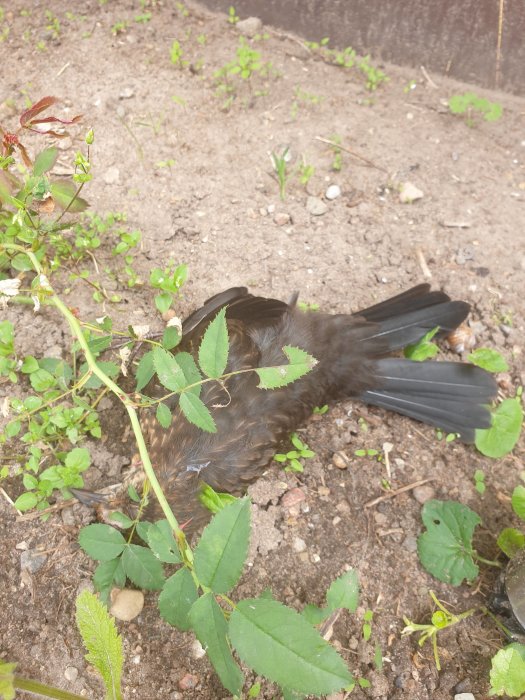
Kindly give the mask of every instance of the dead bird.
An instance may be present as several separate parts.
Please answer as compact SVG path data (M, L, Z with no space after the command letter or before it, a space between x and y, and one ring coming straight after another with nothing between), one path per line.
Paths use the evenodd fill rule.
M490 427L490 415L487 405L497 393L497 384L487 372L471 364L443 361L419 362L388 356L419 340L437 325L441 336L451 333L468 316L470 306L462 301L453 301L442 291L430 291L430 285L422 284L392 298L350 315L303 311L296 305L296 295L290 303L252 295L243 286L229 289L214 296L183 322L183 338L176 350L190 352L196 357L203 334L220 309L225 307L230 346L227 371L286 364L283 347L289 345L301 348L317 359L317 363L311 371L288 386L273 390L263 390L257 387L259 379L254 371L227 378L224 388L215 382L204 383L200 397L212 413L217 429L216 433L203 432L185 419L173 396L170 406L173 416L170 428L163 429L152 413L146 411L142 421L153 466L167 499L180 523L187 523L186 532L196 531L209 520L210 514L199 502L199 492L204 481L218 491L239 495L264 472L282 443L311 415L314 407L336 400L354 398L371 405L389 409L452 433L457 433L463 442L473 442L476 429ZM145 514L147 521L164 517L153 496ZM151 384L149 395L159 397L167 393L161 386Z

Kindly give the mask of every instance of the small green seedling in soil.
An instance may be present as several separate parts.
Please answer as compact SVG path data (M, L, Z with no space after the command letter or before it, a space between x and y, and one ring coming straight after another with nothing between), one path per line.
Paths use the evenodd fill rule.
M238 15L236 13L234 6L230 6L228 10L228 23L234 26L238 23L240 19Z
M328 405L326 404L320 407L314 407L313 412L314 415L323 415L327 413L329 409Z
M525 547L525 535L520 531L514 528L509 527L503 529L497 539L497 543L500 548L509 558L513 558L519 550ZM517 485L513 491L511 501L513 512L523 521L525 521L525 487L521 485Z
M481 495L485 495L484 494L486 490L485 478L485 474L483 470L477 469L474 473L474 483L476 491Z
M280 197L284 202L286 191L286 186L288 179L288 172L287 174L288 163L290 159L289 147L287 147L279 154L272 152L271 157L271 161L278 180Z
M164 269L158 268L153 269L150 274L150 285L155 289L162 290L155 297L155 306L160 313L166 313L170 308L175 299L179 296L181 288L186 280L187 274L187 266L184 264L179 265L171 264Z
M378 87L383 83L389 80L385 73L378 68L370 64L370 56L365 56L358 64L359 69L364 75L366 79L366 86L368 90L372 92L377 90Z
M449 108L452 114L465 115L466 124L471 127L475 124L475 115L478 114L484 118L484 120L492 122L500 119L503 113L502 104L495 102L490 102L488 99L479 97L475 92L468 92L452 96L449 101Z
M382 461L383 458L381 452L376 449L371 448L367 449L361 448L354 451L354 455L358 457L375 457L378 461Z
M406 346L404 350L404 356L408 359L415 361L422 361L433 358L438 354L439 350L438 346L431 341L438 332L440 327L436 327L428 332L415 344Z
M343 161L342 150L339 146L342 140L340 136L335 134L330 137L330 141L332 142L331 148L333 155L332 159L331 168L333 171L338 172L342 170Z
M45 15L47 22L46 29L51 35L54 40L58 40L60 38L61 32L60 24L59 20L50 10L46 10Z
M437 644L437 636L440 631L458 623L469 617L475 612L474 608L466 611L457 615L446 609L436 597L433 591L429 591L430 596L438 609L432 615L430 624L417 624L404 617L405 628L401 632L402 635L409 635L416 632L421 632L418 643L421 648L429 638L432 643L434 657L436 668L439 672L441 668Z
M307 163L303 157L302 161L298 167L299 180L302 186L306 186L315 172L315 169L313 165Z
M373 618L373 610L366 610L363 617L362 633L364 641L366 642L370 640L372 631L372 627L371 623Z
M150 12L146 12L135 16L134 21L137 23L148 23L152 18L152 13Z
M111 29L111 33L113 36L117 36L126 32L130 24L126 21L119 21L112 25Z
M182 48L179 41L175 40L172 44L170 51L170 57L171 63L177 67L182 69L189 65L189 61L183 59L183 55Z
M279 453L274 456L274 460L284 465L286 464L285 469L286 472L303 472L304 470L303 464L299 460L313 457L315 454L306 444L302 442L296 433L292 433L290 440L295 449L292 450L286 453Z
M403 93L407 94L411 92L417 88L417 81L412 79L407 84L403 89Z
M298 308L302 310L303 311L309 311L314 312L318 311L320 307L318 303L312 302L298 301L297 304Z

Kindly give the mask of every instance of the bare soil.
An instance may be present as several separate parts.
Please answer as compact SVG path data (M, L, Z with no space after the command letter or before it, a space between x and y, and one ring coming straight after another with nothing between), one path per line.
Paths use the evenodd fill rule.
M92 182L86 192L94 212L125 211L130 227L142 230L143 241L135 266L146 281L150 269L170 261L187 262L191 273L177 312L184 316L212 294L231 285L247 285L257 293L286 298L294 291L327 311L346 312L388 297L425 279L424 260L433 286L470 302L477 344L500 349L512 367L502 381L504 395L523 382L525 167L524 99L476 90L505 108L501 122L476 121L473 127L448 112L444 99L473 88L451 80L385 65L390 81L375 93L368 92L359 73L326 65L292 36L268 29L269 37L254 43L273 67L270 76L238 81L237 97L227 111L214 89L212 73L234 57L240 33L221 16L193 6L154 3L149 22L136 22L141 6L131 2L68 2L26 3L14 0L5 12L10 33L1 46L0 122L9 124L26 104L48 94L63 97L69 114L84 114L83 127L63 143L59 166L67 171L88 125L95 129ZM429 645L419 649L415 638L402 638L403 616L426 621L431 610L429 588L455 612L485 603L496 575L485 567L475 585L452 588L433 579L417 564L416 539L421 530L421 502L430 497L461 500L482 515L475 545L487 559L497 555L495 539L500 529L513 523L509 496L523 468L523 444L502 461L489 460L463 444L439 442L434 430L398 416L346 402L311 420L301 436L317 454L296 477L273 468L254 488L255 542L237 596L256 595L269 586L277 598L299 609L306 603L322 604L328 584L350 566L358 568L362 591L358 613L340 615L331 637L354 673L370 680L370 689L355 689L352 698L441 700L469 690L479 700L487 696L490 658L504 641L492 622L479 613L441 635L439 642L443 671L437 672ZM0 654L19 663L19 672L96 699L104 696L101 684L86 662L74 619L74 597L89 584L94 564L77 546L78 528L94 517L82 506L55 513L47 522L21 520L2 497L0 528ZM155 594L147 594L145 611L133 623L119 623L126 654L124 689L125 698L227 698L205 657L195 658L192 635L180 633L158 619ZM65 326L52 311L10 308L6 316L16 322L18 352L46 356L65 353L69 340ZM119 481L133 451L110 402L102 413L108 437L91 445L95 465L86 480L96 488ZM150 287L120 290L125 301L108 309L117 324L146 323L161 329ZM393 489L427 478L425 490L410 490L369 507L365 504L383 494L384 463L353 455L357 448L381 448L392 442L390 481ZM104 314L86 285L64 279L68 301L86 319ZM293 158L285 199L281 202L269 154L287 144ZM323 197L329 184L338 184L342 192L319 217L306 209L307 196ZM45 552L45 563L35 574L20 570L23 547ZM315 137L334 138L357 155L342 152L342 170L333 171L333 150ZM399 203L399 185L410 180L424 195L411 205ZM292 510L283 507L282 493L298 486L306 498ZM305 189L294 173L302 158L316 169ZM177 68L170 61L170 46L179 39L187 65ZM373 609L372 642L362 641L363 612ZM487 491L482 499L473 487L476 468L486 473ZM346 471L333 466L333 453L342 450L352 458ZM58 37L47 28L46 9L61 21ZM385 656L382 671L374 668L373 655L376 642ZM196 687L185 690L179 685L187 673L194 674ZM21 490L17 480L3 485L14 499ZM101 265L111 263L109 243L100 253ZM274 698L275 689L264 683L260 698ZM127 21L127 31L112 36L111 27ZM0 402L12 386L0 385ZM367 420L367 433L358 425L360 416Z

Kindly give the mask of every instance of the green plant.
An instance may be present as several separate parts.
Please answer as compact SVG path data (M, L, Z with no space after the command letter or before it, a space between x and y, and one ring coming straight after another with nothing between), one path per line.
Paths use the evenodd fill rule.
M286 191L286 187L288 176L287 170L289 158L289 148L287 147L279 154L272 152L271 157L272 164L278 180L280 197L284 202Z
M475 92L467 92L466 93L454 95L449 99L449 109L452 114L465 115L465 120L468 126L473 126L475 113L481 115L485 121L496 121L500 119L503 113L503 109L500 103L494 102L490 102L488 99L479 97Z
M370 64L370 56L366 56L358 62L358 69L363 73L366 79L366 86L369 91L375 91L383 83L389 80L385 73L378 68Z
M386 74L378 68L370 64L370 56L368 55L358 60L356 52L352 47L347 47L341 50L333 49L328 48L329 39L325 37L319 42L305 42L310 50L322 58L327 63L346 69L351 69L357 66L358 70L363 74L366 80L366 86L368 90L375 91L380 85L388 80Z
M179 41L175 40L172 44L170 51L170 59L172 64L179 68L183 68L189 65L189 61L183 59L183 55L182 48Z
M341 171L343 162L342 159L342 150L340 146L342 140L340 136L335 134L330 137L331 144L330 148L332 152L333 156L332 158L331 169L336 172Z
M303 465L299 460L313 457L315 454L306 444L302 442L296 433L292 433L290 440L294 449L289 451L286 453L279 453L274 455L274 460L284 465L285 471L301 472L305 471Z
M219 96L226 96L226 100L223 104L223 108L228 108L235 98L238 89L234 81L238 76L242 81L246 81L251 92L252 91L251 80L253 75L258 75L262 77L267 76L271 68L271 63L262 61L262 54L251 47L246 38L241 36L239 39L239 44L236 50L236 57L219 69L214 74L214 78L216 86L216 91Z
M474 482L476 490L480 495L484 494L486 489L485 478L485 474L483 470L477 469L474 473Z
M151 20L152 16L152 12L145 12L135 16L134 21L137 23L147 23Z
M475 612L475 608L466 611L457 615L447 610L441 602L436 597L433 591L429 591L430 596L435 605L438 609L433 612L430 623L422 624L415 623L404 617L405 628L401 631L402 635L409 635L416 632L420 632L418 644L421 648L429 638L432 643L434 657L436 668L439 672L441 668L437 644L437 636L440 631L456 624L469 617Z
M525 645L520 643L513 643L500 650L492 657L491 663L490 678L491 687L489 695L505 695L511 697L522 697L525 692Z
M113 24L111 28L111 32L113 36L117 36L126 32L129 26L129 22L127 21L119 21L114 24Z
M45 13L46 20L48 23L46 26L46 30L50 33L52 38L56 40L60 38L61 30L59 19L49 10L46 10Z
M240 18L239 17L236 13L234 6L230 6L228 10L228 21L231 25L235 25L239 22Z
M313 165L306 162L303 155L302 161L298 167L299 180L302 185L306 186L315 172L315 169Z
M187 277L187 266L184 264L179 265L171 264L164 269L158 268L153 269L150 273L150 285L155 289L162 290L155 297L155 306L160 313L166 313L172 305L175 299L179 296L181 288Z

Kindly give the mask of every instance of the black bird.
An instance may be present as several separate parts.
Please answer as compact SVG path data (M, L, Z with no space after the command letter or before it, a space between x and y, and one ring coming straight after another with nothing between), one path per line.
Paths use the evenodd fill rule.
M180 523L189 522L185 530L191 532L201 527L210 517L197 498L203 481L217 490L240 494L265 471L282 442L310 416L314 407L335 400L351 397L369 404L392 410L450 432L458 433L464 442L473 442L476 429L490 426L490 413L486 406L497 393L496 382L487 372L470 364L441 361L416 362L388 355L418 341L430 330L439 326L442 337L454 330L468 316L469 304L452 300L443 292L430 290L429 285L422 284L392 298L351 315L303 311L296 306L297 295L289 303L251 295L244 287L232 288L213 297L183 322L183 339L177 349L190 352L196 356L204 331L220 309L225 306L230 345L227 371L286 364L282 346L291 345L304 349L319 361L310 372L288 386L274 390L263 390L257 387L259 379L255 372L242 373L227 380L227 392L216 383L205 383L200 397L212 412L217 428L216 434L206 433L187 422L174 400L172 425L165 430L147 411L142 418L153 465L162 488ZM164 517L155 498L144 515L149 521ZM159 397L166 393L162 387L150 387L150 394Z

